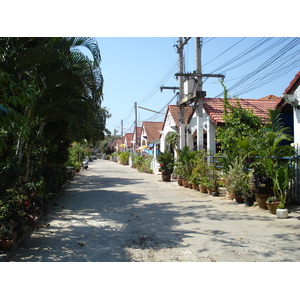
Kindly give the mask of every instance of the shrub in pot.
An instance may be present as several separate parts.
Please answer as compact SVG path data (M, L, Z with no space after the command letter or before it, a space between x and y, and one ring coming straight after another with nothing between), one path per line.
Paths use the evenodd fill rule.
M269 197L268 197L266 201L268 209L269 209L270 213L275 214L276 214L276 212L277 208L280 203L280 202L277 197L273 196Z
M161 172L163 181L170 181L171 174L173 173L174 169L174 159L173 155L170 151L166 150L165 152L162 152L158 155L157 160L159 162L160 166L159 171Z
M228 170L226 174L225 175L225 186L228 192L233 194L236 201L240 203L244 202L244 198L243 195L247 193L250 189L249 184L249 178L247 173L244 169L244 164L242 159L238 157L236 157L232 163L228 166Z
M120 152L119 156L120 158L121 163L124 165L128 165L129 163L129 159L130 153L128 152Z
M285 207L289 190L289 174L288 169L283 167L283 166L278 167L280 168L276 168L273 180L274 186L274 192L280 202L276 211L276 214L278 218L287 218L288 214L288 210Z

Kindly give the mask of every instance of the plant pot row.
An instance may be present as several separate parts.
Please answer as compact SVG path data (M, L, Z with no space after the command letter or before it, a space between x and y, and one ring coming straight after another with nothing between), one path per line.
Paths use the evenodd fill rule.
M182 178L178 178L177 181L179 186L184 186L186 188L194 189L194 190L202 192L200 193L205 193L209 194L213 196L217 196L220 194L217 192L213 191L205 186L201 185L192 184L187 181L186 179Z
M278 209L278 206L280 202L275 202L271 203L267 202L267 199L272 196L274 195L270 194L255 194L255 200L259 208L264 209L268 209L271 214L276 214L277 218L287 218L288 214L288 210L286 209ZM244 197L241 195L230 193L228 193L227 196L229 199L234 200L238 203L245 203L245 206L251 206L255 203L253 197Z

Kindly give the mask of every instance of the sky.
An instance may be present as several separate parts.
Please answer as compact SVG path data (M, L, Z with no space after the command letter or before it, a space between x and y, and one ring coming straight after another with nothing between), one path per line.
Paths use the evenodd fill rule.
M173 90L160 90L160 86L173 87L179 87L179 83L174 74L178 72L178 54L175 47L179 37L97 37L102 59L101 66L104 82L104 96L102 105L108 109L112 116L107 121L107 127L113 134L116 129L117 134L121 134L121 120L123 120L123 133L133 131L135 118L134 103L143 108L138 108L138 123L140 127L143 121L163 121L167 104L176 104L177 98ZM229 90L230 96L236 96L240 98L246 98L257 99L269 95L281 96L286 88L300 69L300 38L291 38L272 37L266 38L260 37L203 37L201 56L203 73L216 74L225 74L224 84ZM196 68L195 37L191 37L184 49L185 72L193 72ZM223 97L223 89L218 78L204 78L203 89L209 97ZM159 112L159 114L143 109L144 108Z
M198 1L190 0L176 4L172 1L152 1L146 4L136 0L121 1L117 0L105 3L86 0L83 7L71 6L67 2L54 0L51 4L45 4L38 14L39 1L31 0L27 2L18 1L18 10L15 10L15 2L4 3L2 9L7 12L0 20L0 32L2 36L83 36L96 37L102 57L101 67L104 80L104 100L102 104L108 109L112 116L107 122L107 127L113 134L115 129L121 134L121 120L123 120L124 132L132 132L134 120L134 103L142 107L164 113L157 114L138 108L138 121L140 126L143 121L162 121L167 103L175 105L175 95L171 89L160 92L159 86L180 86L174 75L178 70L174 65L179 58L174 47L179 37L192 37L185 47L185 72L195 71L195 36L204 37L202 51L203 73L224 73L227 89L238 83L238 87L229 88L229 95L247 98L260 98L270 94L280 96L299 70L299 61L289 55L300 49L299 43L286 54L285 66L280 65L284 62L279 58L256 75L240 85L239 80L254 71L288 43L292 38L279 46L239 67L232 68L237 64L264 50L282 37L299 37L298 9L289 9L299 7L297 0L288 0L274 5L273 1L252 0L251 5L240 5L241 1L233 0ZM263 37L275 37L236 62L219 70L217 69L247 49ZM209 78L204 82L203 90L207 92L207 97L214 97L222 93L222 87L216 78ZM246 86L268 81L281 67L285 67L289 72L258 88L245 93ZM295 67L287 66L288 61L294 62ZM13 19L10 14L13 10Z

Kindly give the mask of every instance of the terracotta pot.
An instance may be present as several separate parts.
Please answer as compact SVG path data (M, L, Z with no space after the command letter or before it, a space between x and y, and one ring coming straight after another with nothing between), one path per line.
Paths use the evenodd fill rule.
M207 187L207 191L210 196L212 193L212 189L208 188Z
M179 186L183 186L182 178L178 178L178 180L177 181Z
M207 193L207 187L202 185L199 185L200 191L202 193Z
M189 184L187 180L186 179L182 179L183 186L186 188L190 187L189 186Z
M276 212L278 205L280 202L270 203L267 202L267 206L271 214L276 214Z
M193 184L192 185L194 190L200 191L199 190L199 185Z
M256 201L259 207L263 209L267 209L268 208L267 205L266 201L268 197L274 196L271 194L255 194Z
M231 200L234 200L235 196L234 193L230 192L227 191L226 197Z
M193 187L192 183L189 183L189 188L192 189L193 189Z
M14 244L17 238L17 232L12 232L14 233L10 234L9 238L7 237L4 239L0 239L0 248L3 250L9 250Z
M242 195L240 194L234 194L234 198L237 203L244 203L244 199Z
M169 175L162 175L162 180L165 182L170 182L171 178L171 177L170 173Z

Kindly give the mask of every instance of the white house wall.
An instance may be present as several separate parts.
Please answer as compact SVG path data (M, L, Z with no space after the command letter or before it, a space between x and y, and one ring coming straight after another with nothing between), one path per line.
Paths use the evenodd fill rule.
M148 145L148 142L146 138L143 137L148 135L147 134L145 129L143 126L141 136L141 144L140 142L141 146L146 145Z
M200 131L203 135L203 130L206 130L207 134L207 150L213 153L215 153L216 149L216 139L215 141L216 136L216 132L217 126L211 122L210 118L206 111L203 109L202 117L200 117ZM189 148L193 148L193 140L192 136L196 131L198 136L197 127L198 129L197 120L197 112L195 111L189 125L190 131L191 129L191 134L188 134L187 140Z
M168 134L168 133L173 132L177 132L175 128L176 128L176 125L174 120L169 110L167 117L166 118L166 119L160 141L160 151L163 152L165 151L166 147L166 138Z
M300 150L300 109L293 108L294 116L294 141L296 148L296 149ZM295 95L298 102L299 104L300 102L300 86L297 86L299 87L295 90L294 95Z

